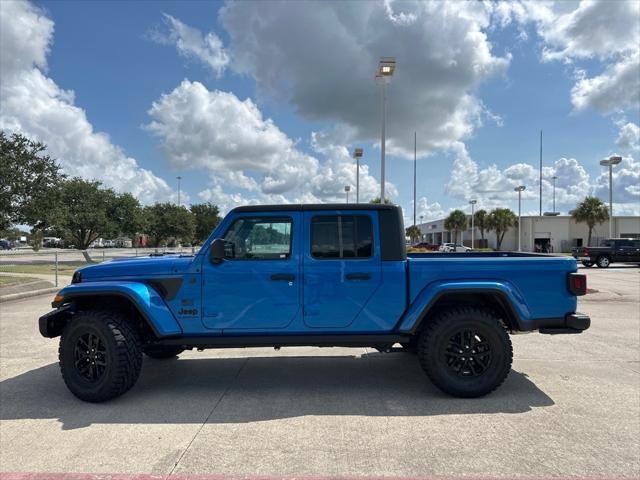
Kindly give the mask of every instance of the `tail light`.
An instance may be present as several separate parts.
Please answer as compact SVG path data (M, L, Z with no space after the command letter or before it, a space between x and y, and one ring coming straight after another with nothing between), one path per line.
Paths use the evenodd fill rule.
M573 295L580 296L587 294L587 279L585 274L571 273L569 276L569 290Z
M583 251L583 252L585 256L589 256L589 250L586 246Z

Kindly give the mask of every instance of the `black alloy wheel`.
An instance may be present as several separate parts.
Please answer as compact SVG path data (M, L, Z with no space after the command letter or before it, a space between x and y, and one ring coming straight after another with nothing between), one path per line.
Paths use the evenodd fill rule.
M492 359L492 351L490 343L483 337L481 333L473 329L461 329L450 338L444 354L447 366L459 376L464 377L477 377L483 374L488 368Z
M98 382L102 377L107 367L108 358L104 341L96 333L87 333L78 337L74 351L74 364L77 374L89 382Z

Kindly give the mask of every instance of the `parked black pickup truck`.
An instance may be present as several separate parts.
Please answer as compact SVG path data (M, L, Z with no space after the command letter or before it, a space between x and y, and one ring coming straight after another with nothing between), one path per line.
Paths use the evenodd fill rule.
M602 241L600 246L596 247L579 247L573 248L572 253L575 258L580 261L586 267L590 267L596 265L601 268L607 268L611 263L618 262L636 262L640 263L640 239L630 239L615 238Z

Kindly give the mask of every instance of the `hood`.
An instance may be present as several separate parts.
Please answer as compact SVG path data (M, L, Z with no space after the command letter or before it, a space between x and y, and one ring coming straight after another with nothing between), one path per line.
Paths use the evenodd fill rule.
M162 256L137 257L132 259L115 259L98 264L85 267L80 269L82 281L93 281L105 278L122 277L148 277L167 274L179 274L185 272L193 261L195 257L191 256L167 255Z

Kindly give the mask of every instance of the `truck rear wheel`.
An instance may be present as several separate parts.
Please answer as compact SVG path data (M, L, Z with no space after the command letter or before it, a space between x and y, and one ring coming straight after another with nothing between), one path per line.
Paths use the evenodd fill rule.
M608 256L602 255L604 256L599 256L596 261L596 265L600 268L608 268L610 264L610 259Z
M59 362L63 379L71 392L82 400L90 402L101 402L112 399L128 391L136 382L139 376L142 364L142 351L139 335L121 312L108 310L91 310L78 313L65 328L61 337L59 349Z
M588 261L582 261L582 265L585 267L589 268L593 266L594 264L592 262Z
M162 346L152 346L144 349L144 353L149 357L155 359L169 359L174 358L184 351L184 349L180 347Z
M467 398L478 397L488 394L502 384L510 371L512 360L512 346L508 333L499 318L492 311L471 307L457 307L440 312L428 323L421 333L418 349L418 354L421 365L432 382L442 391L454 396Z

